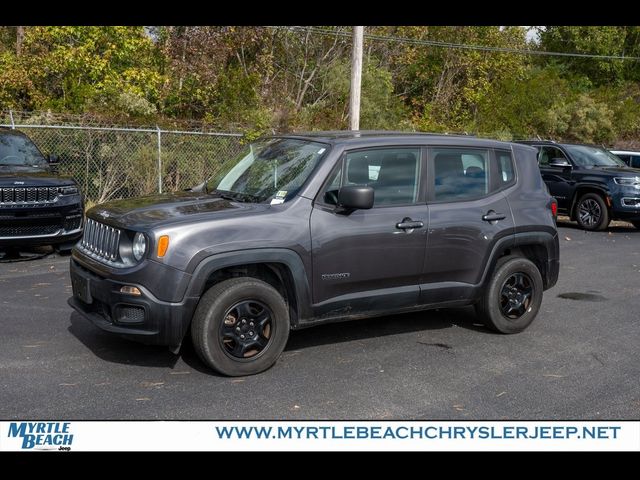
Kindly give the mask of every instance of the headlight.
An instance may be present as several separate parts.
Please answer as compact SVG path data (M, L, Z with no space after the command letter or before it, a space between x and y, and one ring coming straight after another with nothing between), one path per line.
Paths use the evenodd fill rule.
M619 185L628 186L632 186L636 188L640 189L640 177L614 177L614 182Z
M132 246L132 252L134 257L138 262L142 259L146 252L147 246L147 242L146 238L143 233L139 232L135 234Z
M76 186L65 186L60 188L59 190L62 195L71 195L78 194L78 187Z

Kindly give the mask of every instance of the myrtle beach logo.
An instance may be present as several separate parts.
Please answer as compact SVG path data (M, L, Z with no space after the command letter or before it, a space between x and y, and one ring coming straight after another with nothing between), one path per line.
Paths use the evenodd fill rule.
M12 422L9 426L8 438L22 438L21 449L52 450L59 450L70 451L73 440L73 434L70 433L70 422L22 422L18 423Z

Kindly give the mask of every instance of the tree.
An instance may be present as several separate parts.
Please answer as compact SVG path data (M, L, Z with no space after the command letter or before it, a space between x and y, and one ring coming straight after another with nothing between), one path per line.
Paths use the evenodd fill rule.
M539 29L540 45L546 51L565 52L594 55L615 56L640 56L640 27L612 26L544 26ZM578 76L585 76L596 85L602 85L621 82L627 78L638 80L640 76L640 62L611 59L605 59L582 57L561 57L554 58L553 62L566 66L571 73Z
M21 94L18 102L11 102L14 108L49 108L59 111L83 112L89 110L97 110L128 115L136 115L154 113L161 79L157 67L157 59L153 43L142 27L91 27L79 26L69 27L59 26L52 27L39 26L26 28L20 56L6 57L1 60L3 65L10 67L12 72L5 74L20 80L19 87ZM11 92L17 86L0 79L0 98L8 95L13 99L17 98Z

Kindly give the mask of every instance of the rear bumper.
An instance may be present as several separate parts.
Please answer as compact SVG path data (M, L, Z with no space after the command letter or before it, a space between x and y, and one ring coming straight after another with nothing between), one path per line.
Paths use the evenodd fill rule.
M121 282L101 277L86 269L72 258L70 268L73 291L73 297L68 299L69 305L96 326L105 331L123 336L143 343L176 347L180 344L187 330L198 301L197 297L185 297L180 303L166 302L158 299L142 285ZM141 292L140 297L122 293L119 291L123 285L136 286Z
M559 238L557 232L547 247L547 251L549 256L547 260L547 265L545 278L543 280L545 290L549 289L556 285L558 280L560 267L559 256Z

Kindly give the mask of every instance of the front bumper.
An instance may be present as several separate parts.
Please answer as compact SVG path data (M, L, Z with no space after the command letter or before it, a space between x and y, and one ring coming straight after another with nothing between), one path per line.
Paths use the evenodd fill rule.
M611 187L611 206L612 218L616 220L640 221L640 190L633 188L616 185Z
M51 205L31 204L18 205L4 203L0 205L0 245L5 246L47 245L67 243L76 243L82 235L83 223L83 207L79 197L75 199L66 199L58 201Z
M143 343L175 347L179 346L187 330L198 301L198 297L186 297L180 302L168 302L160 300L142 285L102 277L82 266L72 257L70 268L73 292L73 297L68 299L69 305L95 325L105 331L117 334ZM137 296L121 293L120 290L123 285L136 286L143 295Z

